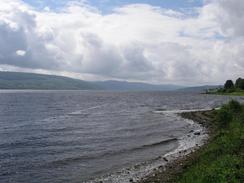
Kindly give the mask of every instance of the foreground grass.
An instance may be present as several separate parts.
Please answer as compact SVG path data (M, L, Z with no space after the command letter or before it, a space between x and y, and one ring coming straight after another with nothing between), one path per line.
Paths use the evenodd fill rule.
M194 158L184 166L184 171L179 175L171 182L186 183L244 183L244 106L241 106L237 101L231 101L230 103L224 106L218 111L215 112L215 118L212 126L214 134L211 140L206 146L196 153Z

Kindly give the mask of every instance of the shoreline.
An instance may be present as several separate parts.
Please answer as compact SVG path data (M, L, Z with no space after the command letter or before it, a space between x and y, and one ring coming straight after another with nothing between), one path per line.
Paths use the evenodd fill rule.
M201 110L197 111L195 110L191 111L187 111L177 114L179 115L183 118L188 120L192 120L193 122L202 126L206 131L207 137L202 144L196 144L196 146L192 148L182 152L176 157L170 161L164 166L160 167L149 175L145 177L138 181L136 182L139 183L148 183L152 182L156 183L171 182L175 182L173 181L176 177L176 175L180 174L185 169L185 165L190 162L194 160L196 158L197 154L196 152L204 147L213 137L213 132L214 130L211 125L211 122L213 118L213 113L214 109L212 110Z
M193 126L194 130L190 130L187 134L178 139L178 145L175 149L152 160L143 163L137 164L129 168L122 169L122 170L105 176L88 181L87 183L108 183L112 182L121 183L128 183L132 182L137 183L157 182L157 174L161 174L165 171L164 175L173 174L168 171L171 171L175 168L179 169L177 164L181 164L182 159L189 156L200 148L206 143L209 138L209 130L202 124L196 120L189 117L188 118L184 115L195 113L202 113L211 110L207 109L200 109L196 110L187 110L165 111L153 111L159 113L163 113L166 115L175 115L178 117L184 119L188 124ZM163 179L159 179L161 183ZM168 177L167 175L163 177Z

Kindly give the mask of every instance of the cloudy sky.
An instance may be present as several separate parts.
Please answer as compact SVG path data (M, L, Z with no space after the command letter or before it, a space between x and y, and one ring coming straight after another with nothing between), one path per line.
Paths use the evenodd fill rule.
M244 78L244 0L238 0L106 0L81 0L77 1L61 0L0 0L0 70L7 71L17 71L54 74L75 77L86 80L103 80L110 79L147 82L165 84L165 83L194 85L223 83L227 79L235 79L240 76Z

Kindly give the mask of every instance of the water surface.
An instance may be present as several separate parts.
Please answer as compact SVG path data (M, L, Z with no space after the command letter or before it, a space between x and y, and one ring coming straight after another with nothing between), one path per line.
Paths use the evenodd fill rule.
M101 92L79 91L0 91L0 182L43 182L61 183L68 182L81 182L131 166L134 164L146 161L173 150L178 146L177 139L187 133L191 130L191 126L181 118L169 115L164 115L154 111L171 110L180 110L214 108L219 106L230 99L225 96L203 95L191 93L163 92Z

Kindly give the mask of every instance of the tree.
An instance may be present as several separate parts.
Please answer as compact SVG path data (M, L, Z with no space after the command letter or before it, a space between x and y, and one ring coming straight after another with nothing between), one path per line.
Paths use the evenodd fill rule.
M240 78L239 77L236 81L235 86L236 88L243 89L244 91L244 79Z
M241 88L239 87L242 79L243 78L238 78L235 83L235 87L237 88Z
M244 79L242 79L240 83L240 84L239 88L243 90L244 90Z
M233 89L234 87L233 81L231 80L227 80L224 86L225 89Z

